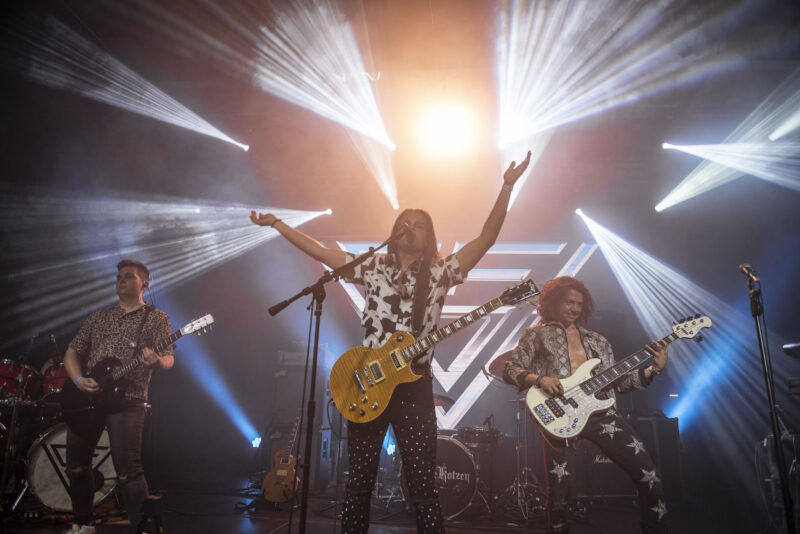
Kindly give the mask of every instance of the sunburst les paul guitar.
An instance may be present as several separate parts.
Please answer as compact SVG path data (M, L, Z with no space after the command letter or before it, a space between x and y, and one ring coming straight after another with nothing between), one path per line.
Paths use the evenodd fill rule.
M298 433L298 429L302 413L300 408L295 420L290 439L286 446L276 453L273 467L266 475L262 482L262 493L267 501L278 503L290 500L299 488L300 481L296 474L296 467L298 459L292 454Z
M528 408L540 426L552 437L566 439L578 436L593 413L607 409L613 405L614 399L597 399L596 394L602 390L607 389L630 372L644 367L652 361L653 355L643 349L592 376L593 369L602 362L599 358L592 358L580 365L572 375L561 380L564 390L564 395L551 397L538 388L532 387L527 391L526 402ZM711 327L711 321L708 317L696 315L690 318L683 319L672 327L673 332L662 339L666 344L681 338L694 338L700 330Z
M422 376L412 371L412 365L436 344L502 306L519 303L539 294L539 290L530 279L507 290L500 296L445 326L417 340L409 333L401 331L396 332L379 348L355 347L342 354L332 367L330 378L330 388L334 404L343 416L353 422L360 423L372 421L384 411L396 387L401 384L418 380Z

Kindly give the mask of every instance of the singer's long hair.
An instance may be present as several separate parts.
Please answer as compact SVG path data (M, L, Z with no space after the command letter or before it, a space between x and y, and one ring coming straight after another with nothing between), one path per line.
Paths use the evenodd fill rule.
M391 235L396 235L399 231L401 226L400 222L404 215L408 213L417 213L421 214L426 222L428 239L423 250L423 257L425 262L429 264L436 259L440 258L437 246L437 241L431 216L427 211L420 209L409 208L399 214L394 223L392 230ZM387 246L388 254L397 256L397 246L396 242L392 242Z
M594 312L594 305L592 296L581 280L567 276L561 276L550 280L543 285L540 296L537 311L543 319L547 322L554 320L556 313L556 308L569 290L573 289L579 292L583 295L583 304L581 313L575 323L586 326L587 322Z

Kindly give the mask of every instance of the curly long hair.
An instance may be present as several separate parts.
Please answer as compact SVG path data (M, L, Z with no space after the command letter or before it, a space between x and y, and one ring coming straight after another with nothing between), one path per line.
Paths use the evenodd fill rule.
M583 304L581 313L575 323L585 326L592 315L594 311L594 303L590 293L581 280L567 276L561 276L550 280L543 285L540 295L537 311L545 321L551 321L555 319L557 307L568 291L573 289L579 292L583 295Z
M409 208L400 213L393 224L391 235L395 235L400 229L400 222L405 214L414 212L421 214L426 222L428 239L424 247L423 255L427 264L440 257L437 245L437 241L431 216L427 211L421 209ZM388 244L387 250L389 254L396 255L397 251L397 241Z

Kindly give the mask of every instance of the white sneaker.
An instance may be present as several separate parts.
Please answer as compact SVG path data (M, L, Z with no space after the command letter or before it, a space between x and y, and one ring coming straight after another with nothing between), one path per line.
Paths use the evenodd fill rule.
M71 528L65 531L61 534L96 534L96 527L89 525L84 525L72 524Z

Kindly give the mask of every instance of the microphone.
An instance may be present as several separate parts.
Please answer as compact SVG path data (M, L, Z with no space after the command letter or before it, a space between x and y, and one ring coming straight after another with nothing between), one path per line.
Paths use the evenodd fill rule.
M738 270L743 274L749 278L755 283L760 283L760 280L751 266L747 263L739 264Z
M413 231L408 223L409 222L404 222L402 226L402 230L404 233L409 243L413 243L415 238L414 232Z

